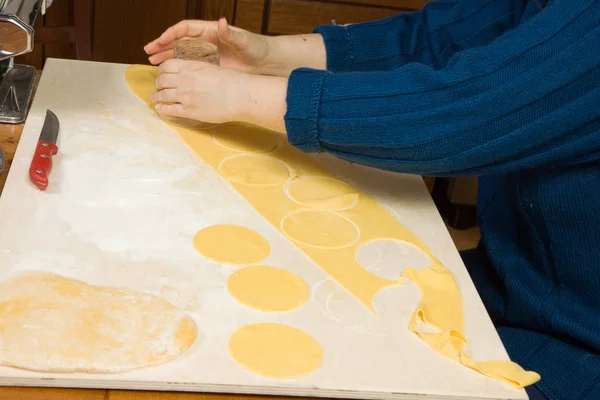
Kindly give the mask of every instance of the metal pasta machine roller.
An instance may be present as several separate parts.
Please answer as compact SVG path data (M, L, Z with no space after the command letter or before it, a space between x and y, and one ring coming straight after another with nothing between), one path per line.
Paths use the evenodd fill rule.
M15 65L14 57L31 52L34 44L34 30L39 14L45 14L46 0L0 0L0 124L17 124L24 121L29 110L36 78L36 70L33 66ZM4 169L4 157L0 148L0 172Z
M36 75L35 67L15 64L14 57L33 51L35 26L39 15L45 13L46 0L0 0L0 123L18 124L24 121L30 106Z

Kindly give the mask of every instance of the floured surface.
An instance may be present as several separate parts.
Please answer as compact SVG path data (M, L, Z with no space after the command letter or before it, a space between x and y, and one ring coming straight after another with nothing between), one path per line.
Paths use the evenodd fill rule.
M96 285L124 287L158 296L163 292L194 319L203 336L177 359L157 366L108 376L96 374L41 374L0 367L0 382L149 389L192 390L366 398L400 398L423 394L426 398L495 399L524 399L525 394L438 355L406 327L422 296L415 286L393 284L382 290L380 283L395 282L400 274L387 272L376 260L386 260L386 251L357 246L361 257L352 257L352 267L369 277L378 289L372 303L380 319L375 318L360 302L301 252L295 244L261 217L220 175L206 165L156 115L130 93L124 80L126 66L51 60L47 63L0 205L0 283L22 271L39 270L75 278ZM464 332L475 360L507 360L506 354L444 226L420 178L379 172L323 156L314 158L347 183L362 190L424 242L455 277L464 299ZM302 307L286 313L262 313L241 304L226 291L227 280L239 267L222 266L201 256L192 245L193 237L201 228L222 224L246 226L266 238L272 250L260 264L283 268L299 276L310 288L310 299ZM241 366L229 355L228 342L232 334L244 326L271 321L297 328L312 337L323 349L323 362L310 374L283 381L258 375ZM46 108L51 108L61 120L60 151L47 193L41 193L28 183L27 172ZM270 152L241 152L222 147L228 156L245 155L268 156ZM215 144L212 133L208 130L205 137Z
M164 300L144 293L111 287L101 287L89 285L83 282L45 273L26 273L0 284L0 364L37 371L54 372L68 372L113 373L156 365L175 359L193 344L197 336L196 323L175 307Z

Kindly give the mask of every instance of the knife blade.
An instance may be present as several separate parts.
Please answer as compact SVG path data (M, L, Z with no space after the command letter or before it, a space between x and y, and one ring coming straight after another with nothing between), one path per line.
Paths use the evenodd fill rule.
M49 182L48 178L52 169L53 164L52 157L58 153L57 142L60 124L56 115L52 111L47 110L46 116L30 168L29 173L31 182L41 190L45 190L48 186Z

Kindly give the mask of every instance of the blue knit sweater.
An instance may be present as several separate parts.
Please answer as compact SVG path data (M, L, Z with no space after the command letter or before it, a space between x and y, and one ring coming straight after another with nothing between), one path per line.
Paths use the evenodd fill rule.
M292 72L288 86L286 124L290 143L307 152L328 152L350 161L392 171L436 176L481 175L478 211L483 240L477 251L464 255L465 262L512 359L543 376L537 387L550 399L600 399L600 0L437 0L422 10L375 22L345 26L325 26L317 28L326 42L328 72L301 68Z

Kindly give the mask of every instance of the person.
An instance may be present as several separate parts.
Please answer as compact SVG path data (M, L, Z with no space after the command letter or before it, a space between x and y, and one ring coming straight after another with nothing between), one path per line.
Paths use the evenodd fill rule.
M161 66L154 100L158 113L216 123L240 121L283 132L291 144L306 152L327 152L346 160L386 170L432 176L479 176L478 217L482 238L478 248L463 254L464 261L511 358L525 368L539 373L542 379L530 393L533 398L566 399L600 399L600 133L600 2L596 0L440 0L429 3L421 10L367 23L320 26L308 35L266 37L227 25L227 21L184 21L173 26L145 47L151 63ZM221 65L171 59L177 41L188 38L201 38L219 46Z

